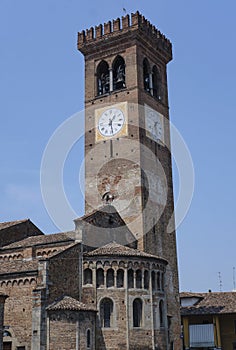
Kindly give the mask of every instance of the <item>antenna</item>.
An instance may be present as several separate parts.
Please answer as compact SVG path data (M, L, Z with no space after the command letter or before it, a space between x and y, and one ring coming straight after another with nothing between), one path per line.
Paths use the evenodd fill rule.
M124 0L122 2L122 8L124 17L127 13L127 11L126 8L127 10L125 3L127 2Z
M222 292L222 285L223 287L222 281L221 272L218 272L219 282L219 291Z
M236 287L235 274L235 267L233 267L233 291L236 291Z

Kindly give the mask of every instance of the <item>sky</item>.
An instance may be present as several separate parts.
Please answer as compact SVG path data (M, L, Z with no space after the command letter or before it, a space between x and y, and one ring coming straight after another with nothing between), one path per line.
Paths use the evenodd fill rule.
M236 69L235 22L236 4L235 0L177 0L115 1L107 0L83 2L76 0L43 0L39 1L25 0L0 0L0 7L0 150L0 222L29 218L45 233L58 232L43 203L40 186L40 169L43 153L52 134L68 118L79 111L83 110L84 96L84 67L83 56L76 49L77 32L122 16L125 8L128 13L139 11L170 39L173 45L173 61L168 64L169 103L171 121L179 131L186 143L192 157L195 174L195 188L190 208L184 220L177 231L178 256L181 291L229 291L234 289L235 245L235 230L236 222L235 205L236 191L235 182L236 176L235 154L236 104L235 87ZM84 214L83 197L78 180L83 156L83 138L73 146L67 158L63 175L65 192L78 217ZM174 173L175 198L178 198L178 170L175 166ZM68 230L74 227L73 220L68 225ZM79 128L83 128L83 117Z

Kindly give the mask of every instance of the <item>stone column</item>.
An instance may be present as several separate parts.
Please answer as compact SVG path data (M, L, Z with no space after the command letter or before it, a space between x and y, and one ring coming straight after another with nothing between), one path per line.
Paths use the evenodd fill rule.
M3 350L3 339L4 323L4 309L5 301L8 297L8 296L2 293L0 293L0 350Z
M114 88L113 85L113 69L111 68L109 68L109 85L110 83L109 88L110 92L112 92Z
M149 73L149 85L151 94L153 97L153 74L151 73Z

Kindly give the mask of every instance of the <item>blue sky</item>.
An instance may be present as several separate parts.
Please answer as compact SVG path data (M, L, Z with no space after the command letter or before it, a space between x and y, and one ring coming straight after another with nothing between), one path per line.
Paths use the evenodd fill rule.
M235 206L236 191L235 186L235 157L234 153L236 144L235 131L235 111L236 107L235 88L236 69L235 64L236 49L235 44L235 21L236 5L235 0L186 0L112 1L105 0L84 2L72 0L44 0L38 1L20 0L1 0L0 5L0 116L1 120L0 185L0 221L8 221L28 217L45 232L57 232L57 228L53 224L44 207L40 190L40 165L43 152L50 137L56 128L71 115L83 109L84 89L84 72L83 57L76 49L77 32L89 27L123 15L123 6L129 13L139 10L172 41L174 58L168 66L169 98L171 120L181 133L187 144L192 156L196 176L194 196L189 212L177 233L181 290L204 291L210 289L218 291L220 287L218 272L221 272L222 290L233 290L233 268L236 264L235 257L235 227L236 223ZM78 174L83 156L83 146L82 141L73 147L66 163L64 176L66 193L78 216L83 215L83 202L78 183ZM175 168L175 189L177 198L178 186L178 176ZM73 228L72 221L67 228Z

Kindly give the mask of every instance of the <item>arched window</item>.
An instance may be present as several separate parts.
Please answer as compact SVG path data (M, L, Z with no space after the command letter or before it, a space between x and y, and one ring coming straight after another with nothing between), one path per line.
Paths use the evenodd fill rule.
M113 326L113 302L112 300L108 298L105 298L101 301L100 306L100 314L101 326L105 328L109 328Z
M160 273L158 270L157 275L157 289L160 290L161 286Z
M109 66L107 62L103 60L103 61L100 62L97 68L97 95L103 95L109 92L110 91L109 72Z
M142 272L141 270L137 270L136 273L136 288L140 288L138 289L142 288Z
M12 337L10 332L6 330L4 330L3 333L3 337Z
M142 300L138 298L133 301L133 327L141 327L142 323Z
M151 88L150 73L150 66L148 61L146 57L143 62L143 78L144 90L148 92L151 92Z
M164 305L163 300L160 300L159 307L159 313L160 327L163 327L164 325Z
M113 90L118 90L126 87L125 76L125 62L122 56L117 56L114 61L113 64Z
M162 85L160 72L156 65L155 67L154 65L153 69L152 74L153 72L153 94L158 100L162 100Z
M96 285L97 287L101 287L104 286L104 272L102 268L99 268L96 272Z
M152 271L151 275L152 281L152 290L155 291L156 289L156 276L155 271Z
M86 268L84 271L84 284L92 284L92 270L90 268Z
M107 288L113 287L114 285L114 271L113 269L109 269L107 272L106 280Z
M161 289L164 290L164 284L165 282L164 277L164 273L161 273Z
M90 349L91 345L91 332L89 328L87 331L86 337L87 349Z
M149 289L149 273L146 269L144 272L144 289Z
M119 269L117 272L117 288L123 288L124 286L124 271L123 269Z
M134 273L132 269L129 269L128 272L128 288L134 288Z

